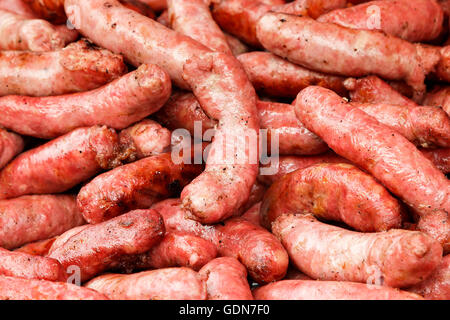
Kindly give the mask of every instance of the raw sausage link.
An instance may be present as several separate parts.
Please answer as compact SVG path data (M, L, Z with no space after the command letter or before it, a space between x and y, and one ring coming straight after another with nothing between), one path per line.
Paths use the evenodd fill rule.
M283 12L291 14L304 15L308 15L315 18L322 14L337 8L345 7L346 0L299 0L284 4L275 3L266 1L244 0L219 0L213 2L213 8L212 13L214 18L221 27L227 32L237 37L249 45L256 47L262 47L256 35L256 26L258 21L265 13L270 11Z
M387 287L357 283L337 281L321 281L299 280L282 280L256 289L253 293L256 300L424 300L418 295L396 289Z
M125 256L118 264L118 266L113 268L115 270L130 272L136 270L156 269L172 267L187 267L197 271L217 256L217 248L213 243L200 237L188 233L176 232L168 232L161 241L147 252L136 256Z
M122 57L95 46L86 39L83 39L66 47L62 50L45 52L15 51L0 51L0 96L11 95L42 96L58 95L95 89L117 78L125 73L127 69Z
M416 0L412 1L373 1L343 9L338 9L323 15L316 20L320 22L334 23L346 27L354 29L373 30L379 30L391 35L398 37L411 42L424 42L432 40L438 37L442 31L444 16L443 10L436 0Z
M182 188L201 172L203 166L191 164L175 164L172 160L170 152L159 155L145 158L135 162L127 164L105 173L99 175L81 189L77 198L78 206L86 220L90 223L97 223L110 219L126 212L129 210L147 208L155 202L162 199L170 197L178 196Z
M311 213L318 217L323 219L343 222L354 229L364 232L384 231L394 228L400 228L402 223L402 209L397 200L390 195L388 191L371 176L348 164L333 164L326 163L310 166L288 174L273 184L265 195L261 208L261 224L269 229L276 218L285 213Z
M54 281L63 281L67 278L64 270L59 262L53 259L39 256L34 256L26 253L10 251L0 248L0 275L29 279L36 279Z
M49 251L47 257L52 258L60 262L65 269L75 266L80 267L80 280L83 281L90 279L108 269L109 266L120 259L123 255L132 255L146 252L163 238L165 231L163 219L159 213L154 210L135 210L106 222L94 225L89 225L78 228L76 232L69 230L70 236L65 235L61 235L62 240L57 239L53 244Z
M317 134L338 154L346 158L370 173L393 193L403 199L420 217L418 228L429 234L443 245L445 250L450 249L450 219L448 215L450 211L450 182L416 147L395 131L380 123L375 119L364 112L347 104L343 99L328 89L311 86L300 92L296 104L296 113L298 118L313 132Z
M114 274L106 274L93 279L84 286L96 290L114 300L206 300L207 296L206 285L201 276L196 272L188 268L167 268L150 271L147 271L128 275Z
M278 160L263 166L264 167L274 166L274 173L270 175L267 174L263 175L259 174L258 180L265 184L269 186L280 179L287 174L297 170L305 168L314 165L322 163L351 163L347 160L337 155L333 152L329 151L329 152L319 155L315 156L280 156Z
M368 233L362 233L351 231L323 223L308 215L285 214L277 218L272 226L273 233L278 237L288 252L292 263L301 271L314 279L325 280L363 282L385 285L393 287L406 287L419 283L433 272L440 262L442 257L442 248L439 243L422 232L394 229L386 232Z
M0 247L8 249L13 249L30 242L47 239L60 234L70 229L85 223L81 214L77 209L75 197L70 195L41 195L39 196L25 196L8 200L0 200L0 231Z
M54 282L43 280L35 280L15 278L15 277L0 276L0 299L3 300L109 300L106 296L91 289L79 287L73 284L58 282Z
M145 119L120 132L119 136L121 148L126 150L131 149L135 150L135 158L139 159L160 154L170 150L171 142L171 132L167 129L161 126L158 122L149 119ZM135 161L133 157L130 161Z
M407 290L422 295L425 299L440 300L450 300L450 255L446 255L442 260L439 266L434 270L432 274L423 281Z
M189 36L212 50L221 52L232 55L232 53L225 36L212 18L209 8L209 0L168 0L168 11L170 24L172 29L185 35Z
M256 51L242 54L237 57L243 66L249 78L256 90L271 96L286 97L290 97L295 98L299 91L310 85L319 85L330 89L341 95L346 95L347 91L344 85L344 78L312 71L278 57L268 52L260 52Z
M398 132L414 144L427 148L432 147L437 147L446 148L450 147L450 117L444 111L439 108L428 106L406 106L386 104L372 104L350 103L376 119L381 123Z
M350 97L352 102L367 103L382 103L405 106L418 106L415 102L409 99L401 94L377 76L368 76L366 77L357 79L353 78L349 78L345 80L344 85L350 92Z
M0 171L0 199L12 198L28 194L40 194L61 193L92 177L103 169L113 168L121 164L121 157L118 136L113 129L97 126L87 128L80 128L36 148L22 153Z
M437 49L410 43L404 40L375 31L358 30L350 29L330 23L320 23L310 18L278 13L267 13L259 21L257 27L257 35L263 46L268 50L295 63L310 69L326 73L358 77L371 74L375 74L390 80L404 80L416 90L418 95L422 95L425 90L424 80L426 75L433 69L440 59L440 55Z
M253 296L247 279L247 271L243 265L236 259L227 257L222 257L213 260L206 264L199 272L200 275L205 277L208 295L207 300L253 300Z
M59 136L79 127L97 125L105 125L117 129L123 129L157 111L166 102L170 95L171 89L170 79L165 71L154 65L142 65L136 70L97 89L85 92L49 97L8 96L0 98L0 106L2 110L1 125L21 134L50 139Z
M63 48L65 43L59 32L47 21L38 19L29 19L5 10L0 10L0 50L20 50L43 51L48 51Z

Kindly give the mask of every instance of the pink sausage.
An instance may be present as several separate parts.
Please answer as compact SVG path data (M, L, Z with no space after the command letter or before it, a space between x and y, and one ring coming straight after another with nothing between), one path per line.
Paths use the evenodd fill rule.
M253 296L247 279L247 270L237 259L226 257L222 257L213 260L206 264L199 272L200 275L205 277L208 295L207 300L253 300Z
M450 182L416 147L395 131L380 123L375 119L364 112L347 104L344 100L328 89L317 87L308 87L299 93L296 105L296 114L306 127L317 134L338 154L346 158L373 175L394 194L403 199L420 217L418 228L427 233L443 244L445 250L450 244L450 220L448 214L450 210Z
M154 65L143 65L136 70L97 89L85 92L51 97L8 96L0 98L0 107L3 112L0 121L0 125L22 134L43 138L53 138L66 133L78 127L97 125L105 125L117 129L123 129L157 111L166 101L170 97L171 85L170 80L166 72Z
M25 196L8 200L0 200L0 231L0 247L8 249L13 249L30 242L47 239L60 234L70 229L85 223L83 218L76 205L76 200L74 196L66 195L42 195L38 196Z
M107 296L112 300L206 300L207 296L206 285L201 276L196 272L188 268L166 268L151 271L147 271L128 275L116 274L106 274L93 279L85 285L88 288L93 289Z
M98 126L87 128L80 128L29 151L22 153L0 171L0 199L12 198L28 194L41 194L60 193L66 191L80 183L85 181L98 173L103 169L113 168L121 164L121 154L119 148L118 137L114 130Z

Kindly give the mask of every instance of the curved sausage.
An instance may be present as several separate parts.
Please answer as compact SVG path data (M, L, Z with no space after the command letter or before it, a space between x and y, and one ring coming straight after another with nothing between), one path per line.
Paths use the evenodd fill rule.
M60 234L70 229L85 223L81 214L77 209L75 197L70 195L41 195L39 196L25 196L8 200L0 200L0 231L0 247L8 249L13 249L30 242L47 239Z
M388 127L398 132L412 143L426 148L433 147L437 147L446 148L450 147L450 118L448 114L439 108L428 106L411 106L384 104L371 104L351 103L351 105L358 108Z
M119 138L121 146L126 149L130 148L135 150L136 158L140 159L151 156L160 154L169 151L171 144L171 132L167 129L161 126L158 122L149 119L145 119L121 131L119 135ZM134 158L129 160L134 161Z
M373 175L377 179L393 193L403 199L420 217L418 228L436 239L443 244L444 248L448 248L450 239L450 219L448 215L450 211L450 182L416 147L395 131L380 123L375 119L364 112L347 104L344 100L328 89L310 86L299 93L296 104L296 114L306 127L317 134L338 154L346 158Z
M67 268L71 266L76 266L80 268L80 277L82 282L92 278L96 275L106 270L110 265L119 260L121 256L143 253L147 251L163 238L165 231L163 219L159 213L154 210L135 210L121 216L99 224L83 226L76 232L69 230L70 238L63 234L61 236L65 241L56 240L50 249L47 257L52 258L60 262L63 267Z
M209 8L209 0L167 0L168 11L171 28L176 31L188 36L209 48L212 50L232 55L232 52L228 44L227 39L224 34L212 18Z
M22 134L43 138L53 138L66 133L78 127L97 125L105 125L117 129L123 129L157 111L166 101L170 97L171 85L170 80L166 72L154 65L143 65L137 69L99 88L86 92L50 97L5 96L0 98L0 106L2 113L0 120L0 125Z
M394 228L400 228L402 224L402 209L398 201L390 195L388 191L372 177L350 164L336 164L324 163L307 167L288 174L273 184L265 194L261 208L261 224L269 230L277 217L286 213L311 213L322 219L343 222L354 229L364 232L384 231Z
M169 29L154 21L124 8L116 1L108 0L95 0L91 1L69 0L64 4L72 22L75 18L75 10L82 16L79 26L81 32L97 43L115 52L123 52L128 60L137 65L145 61L151 61L166 70L176 84L184 88L191 88L202 107L211 118L218 119L221 124L216 133L209 155L205 171L184 189L181 196L185 207L189 209L192 217L206 223L217 222L230 216L247 201L252 186L256 179L258 169L257 160L257 141L259 125L256 115L256 95L253 88L240 64L234 57L218 52L214 52L192 39ZM249 148L238 148L243 154L232 152L223 152L224 145L234 149L240 140L250 135ZM212 87L211 80L216 84Z
M118 263L118 266L113 268L115 270L124 270L127 272L135 270L158 269L172 267L187 267L197 271L201 269L206 264L217 256L217 248L213 243L200 237L191 234L179 232L168 232L161 241L147 252L136 256L127 256Z
M24 147L24 141L22 137L12 132L8 132L7 130L0 128L0 170L17 155L23 151Z
M280 240L288 252L292 263L301 271L312 278L322 280L347 281L379 284L394 287L407 287L419 283L433 272L440 262L442 257L442 248L439 243L422 232L394 229L386 232L368 233L355 232L323 223L318 221L310 215L303 215L286 214L277 218L272 226L273 232Z
M5 249L0 248L0 275L28 279L36 279L54 281L65 281L66 275L64 270L59 262L53 259L39 256L36 256L20 252L9 251Z
M253 296L247 279L247 270L239 261L233 258L226 257L222 257L213 260L206 264L199 272L200 275L205 277L208 295L206 300L253 300Z
M42 96L58 95L95 89L117 78L125 73L127 69L122 57L95 46L86 39L83 39L66 47L62 50L45 52L15 51L0 51L0 96L11 95Z
M322 281L300 280L283 280L263 286L253 291L255 300L424 300L420 296L415 294L393 288L357 283L338 281Z
M257 91L273 96L284 97L296 97L299 91L310 85L319 85L330 89L341 95L346 95L347 91L344 85L344 78L312 71L278 57L268 52L262 52L256 51L242 54L237 57L243 66L250 80Z
M150 271L147 271L128 275L114 274L106 274L93 279L84 286L95 290L107 296L113 300L206 300L207 295L205 283L198 273L188 268L167 268Z
M83 187L80 191L77 198L78 207L88 223L98 223L110 219L126 212L129 210L147 208L153 203L157 201L165 198L177 196L183 187L187 184L195 177L200 174L203 167L201 165L185 164L175 164L172 160L170 152L151 157L148 157L132 163L124 165L108 172L99 175Z
M320 137L307 129L295 115L294 106L289 104L285 104L272 102L258 101L257 106L261 129L267 129L267 148L271 151L274 137L278 137L278 153L284 155L310 155L321 154L329 149Z
M121 155L119 148L118 137L114 130L98 126L87 128L79 128L67 134L21 154L0 171L0 199L12 198L28 194L40 194L61 193L92 177L103 169L113 168L121 164Z
M91 289L81 287L71 284L60 282L55 282L43 280L35 280L15 278L15 277L0 276L0 299L3 300L109 300L106 296Z
M412 42L424 42L432 40L438 37L442 31L443 27L444 13L438 2L434 0L417 0L413 1L373 1L343 9L338 9L320 16L316 21L331 23L354 29L373 30L379 30L396 37Z
M437 49L410 43L404 40L375 31L358 30L350 29L330 23L323 23L317 22L310 18L278 13L267 13L259 21L257 27L257 35L264 48L292 62L313 70L332 74L358 77L373 74L392 80L404 80L415 89L418 95L424 94L425 88L424 81L426 75L431 71L441 58Z
M274 166L274 174L268 175L269 174L259 175L258 180L265 184L269 186L280 179L287 174L297 170L305 168L314 165L322 163L350 163L349 161L341 157L330 151L326 153L320 155L312 156L280 156L278 160L265 166Z
M410 288L407 289L408 291L416 293L422 296L426 299L437 300L450 300L450 255L446 255L448 256L443 257L442 261L429 277L428 277L423 281Z
M0 50L20 50L43 51L48 51L63 48L65 43L59 32L47 21L39 19L29 19L5 10L0 10Z
M345 80L344 85L350 92L350 97L352 102L367 103L382 103L405 106L418 106L415 102L404 96L377 76L369 76L357 79L353 78L349 78Z
M217 1L213 1L213 8L212 13L215 20L225 31L237 37L249 45L256 47L262 47L256 35L256 26L258 21L266 12L273 11L301 15L308 15L315 18L324 13L332 10L336 8L345 7L346 1L342 0L299 0L284 4L265 1L243 0L221 0Z

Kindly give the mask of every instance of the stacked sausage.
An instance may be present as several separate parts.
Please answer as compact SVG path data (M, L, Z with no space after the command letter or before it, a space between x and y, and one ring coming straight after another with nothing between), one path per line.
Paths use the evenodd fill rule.
M446 9L436 0L387 0L348 2L344 0L197 0L137 1L97 0L0 0L0 261L0 299L186 299L217 300L290 299L450 299L450 183L446 175L450 172L449 48L446 44Z

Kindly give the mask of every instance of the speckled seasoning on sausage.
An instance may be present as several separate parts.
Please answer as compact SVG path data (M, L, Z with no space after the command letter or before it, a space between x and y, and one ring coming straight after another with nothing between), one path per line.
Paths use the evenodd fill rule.
M77 198L78 207L88 223L98 223L113 218L130 210L147 208L156 202L165 198L177 196L180 192L182 188L201 172L203 166L192 164L175 164L172 160L170 152L159 155L145 158L129 164L124 165L99 175L83 187L80 191Z
M205 282L199 274L191 269L187 268L166 268L155 270L142 272L128 275L118 274L106 274L93 279L84 286L93 289L107 296L112 300L206 300L207 295Z
M349 105L340 97L328 89L312 86L300 91L296 104L296 114L306 127L317 134L338 154L346 158L370 173L394 194L398 196L419 215L418 228L436 239L443 245L445 250L449 249L450 233L450 219L448 215L450 211L450 182L416 147L397 132L380 123L375 119L359 109Z
M267 13L259 21L257 27L257 36L265 48L278 55L312 70L339 75L358 77L374 74L390 80L404 80L415 89L418 95L422 95L425 90L424 80L426 75L431 71L439 61L440 55L437 49L410 43L404 40L375 31L356 30L343 27L330 23L320 23L308 17L303 17L278 13Z
M402 208L399 202L390 195L388 191L371 176L350 164L336 164L325 163L314 165L289 173L273 184L265 194L261 207L261 224L270 229L273 223L280 215L292 213L311 213L322 219L343 222L354 229L364 232L384 231L394 228L400 228L402 224Z
M47 21L39 19L30 19L5 10L0 10L0 50L20 50L43 51L47 51L64 48L64 40L54 26Z
M17 51L0 51L0 96L10 95L43 96L57 95L92 90L117 78L126 72L126 67L121 56L113 54L107 50L96 47L85 38L60 50L45 52Z
M81 126L104 125L117 129L123 129L157 111L166 101L170 97L171 87L169 76L160 68L154 65L142 65L138 69L123 76L99 88L89 91L64 95L47 97L11 96L0 97L0 106L2 110L1 125L21 134L50 139L61 135Z
M319 17L316 21L332 23L353 29L374 30L379 30L389 34L411 42L424 42L432 40L438 37L443 29L444 12L437 1L433 0L416 0L414 1L372 1L347 8L334 10Z
M0 232L0 247L8 249L13 249L30 242L47 239L61 234L70 229L85 223L81 214L77 209L75 196L70 195L36 195L32 196L24 196L17 198L6 200L0 200Z
M213 19L209 7L209 0L167 0L168 11L171 28L176 31L188 36L209 48L212 50L222 52L226 54L232 54L225 35Z
M0 275L29 279L36 279L54 281L65 281L66 278L66 274L61 264L57 261L53 259L39 256L36 256L21 252L9 251L0 247Z
M280 240L288 252L291 261L298 269L314 279L371 283L395 287L407 287L419 283L432 273L442 259L442 247L438 242L422 232L397 229L393 229L387 232L363 233L348 230L320 222L311 215L285 214L278 217L272 225L272 231Z
M257 91L276 97L296 97L299 91L310 85L319 85L330 89L341 95L346 95L347 91L344 85L344 78L313 71L292 63L268 52L255 51L242 54L237 57L243 66L250 80Z
M147 252L133 256L126 256L119 261L118 265L113 267L114 270L129 272L136 270L156 269L172 267L187 267L197 271L217 256L217 249L214 243L189 233L179 232L167 232L162 240Z
M40 194L61 193L90 178L98 173L103 169L108 169L120 165L121 155L119 148L118 137L115 131L106 127L95 126L87 128L79 128L67 134L21 154L0 171L0 199L12 198L28 194Z
M159 213L154 210L136 210L128 213L105 222L93 225L87 225L77 229L77 233L69 230L70 236L60 235L65 241L56 240L50 249L47 257L52 258L60 262L63 267L78 266L80 270L81 281L85 281L92 278L106 270L115 262L125 255L132 255L146 252L163 238L165 231L163 219Z
M205 277L206 284L208 295L206 300L253 300L253 296L247 279L247 270L237 259L228 257L221 257L213 260L206 264L199 272L200 275Z
M366 77L357 79L353 78L349 78L345 80L344 85L350 92L350 97L352 102L367 103L383 103L404 106L418 106L415 102L404 96L380 78L376 76L368 76Z

